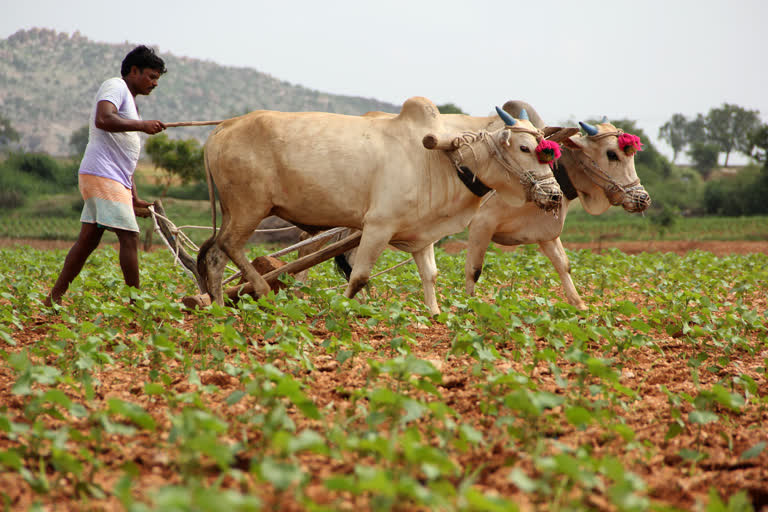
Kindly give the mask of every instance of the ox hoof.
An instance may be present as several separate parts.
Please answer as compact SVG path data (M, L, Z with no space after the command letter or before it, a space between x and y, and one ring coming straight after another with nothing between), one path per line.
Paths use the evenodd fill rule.
M211 297L207 294L202 295L188 296L182 299L182 303L186 308L191 310L196 309L201 309L207 307L211 305Z

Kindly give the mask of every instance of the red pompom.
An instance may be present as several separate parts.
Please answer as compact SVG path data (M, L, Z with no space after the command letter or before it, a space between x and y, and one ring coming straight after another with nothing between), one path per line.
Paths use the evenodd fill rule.
M638 136L630 134L624 133L618 137L618 143L619 147L626 155L631 156L637 152L643 150L643 144Z
M536 149L537 156L540 163L550 163L561 157L560 145L550 140L543 139L539 144Z

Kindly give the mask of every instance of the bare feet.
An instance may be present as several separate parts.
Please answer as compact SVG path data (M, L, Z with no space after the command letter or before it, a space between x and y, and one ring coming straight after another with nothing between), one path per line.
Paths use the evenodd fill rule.
M62 297L60 296L54 298L52 293L50 293L43 301L43 305L47 308L52 308L54 303L55 304L60 306L62 302Z

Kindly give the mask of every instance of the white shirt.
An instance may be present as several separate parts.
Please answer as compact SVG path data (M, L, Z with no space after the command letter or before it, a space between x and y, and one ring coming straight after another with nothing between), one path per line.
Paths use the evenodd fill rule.
M89 139L79 170L80 174L90 174L105 177L120 182L127 188L132 188L132 179L140 153L141 140L138 132L109 132L95 127L95 119L98 102L105 100L114 104L118 111L119 116L127 119L140 120L134 99L124 80L118 76L107 80L102 84L95 96L94 104L89 123Z

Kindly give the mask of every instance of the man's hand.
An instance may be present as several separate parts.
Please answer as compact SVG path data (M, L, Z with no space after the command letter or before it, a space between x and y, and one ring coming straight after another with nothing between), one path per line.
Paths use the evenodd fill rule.
M143 121L141 131L148 134L153 135L165 130L165 124L158 120L150 120L146 121Z
M139 217L149 217L151 214L148 207L154 205L154 203L151 203L138 198L133 198L133 206L135 215Z

